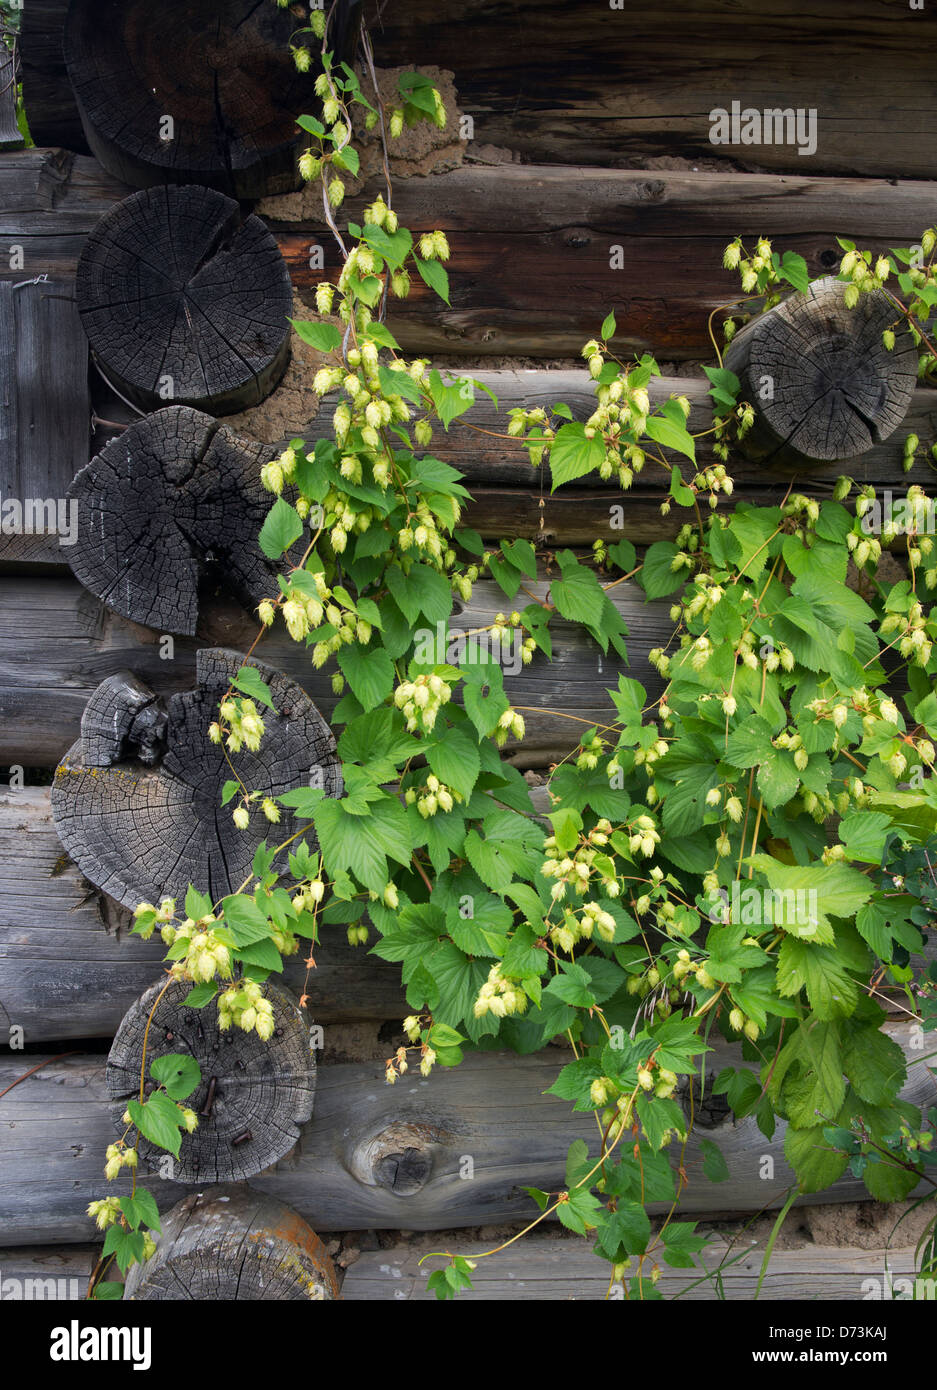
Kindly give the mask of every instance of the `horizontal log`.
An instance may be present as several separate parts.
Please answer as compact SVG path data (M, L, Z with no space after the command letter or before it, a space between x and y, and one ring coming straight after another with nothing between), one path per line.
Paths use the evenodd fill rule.
M935 42L931 10L860 0L850 8L848 25L838 0L821 0L807 9L792 7L788 0L681 0L677 5L644 13L636 27L625 6L571 6L564 0L490 0L412 0L406 7L382 11L373 31L376 60L381 66L437 64L454 72L462 109L473 116L475 141L508 147L540 162L614 164L647 156L720 156L768 168L815 169L885 176L931 174L928 121L932 95L924 66L913 60ZM28 0L22 33L26 106L36 141L83 149L82 130L61 57L61 35L68 0ZM811 157L799 156L794 145L712 146L708 112L735 99L753 108L814 108L818 114L817 149Z
M467 1301L604 1301L608 1287L608 1267L592 1254L588 1242L533 1234L492 1259L478 1262L472 1275L474 1290L462 1296ZM903 1291L905 1278L913 1280L917 1266L914 1247L867 1248L812 1245L802 1249L774 1251L759 1297L770 1300L856 1300L871 1292L871 1280L877 1280L881 1298L890 1280L896 1294ZM0 1261L0 1299L82 1300L99 1254L100 1245L49 1245L4 1248ZM425 1284L434 1262L419 1266L427 1241L361 1253L344 1275L340 1297L346 1301L437 1301ZM729 1301L751 1301L756 1291L764 1254L761 1244L753 1245L743 1255L740 1241L730 1247L716 1238L703 1257L708 1271L721 1265L722 1297ZM704 1271L662 1269L656 1288L668 1300L679 1294L683 1300L710 1301L718 1298L712 1280L690 1288ZM474 1242L465 1242L465 1253L474 1253Z
M220 599L202 601L197 637L168 639L110 613L73 580L45 577L0 576L0 764L54 766L78 735L81 715L90 695L104 678L126 667L161 696L191 687L198 647L217 644L246 652L256 633L256 623L231 603ZM621 662L612 655L606 657L582 629L562 620L550 626L554 634L552 662L539 653L518 676L505 675L505 687L514 704L523 710L528 732L515 760L527 767L543 764L543 751L574 741L580 731L610 710L606 687L616 685ZM615 602L627 622L634 655L629 673L658 692L661 682L646 660L646 651L667 641L672 632L668 602L645 603L643 593L630 582L613 590ZM315 672L306 649L275 629L258 648L258 657L301 685L327 717L335 705L329 666ZM468 604L459 603L450 628L468 630L492 624L495 614L511 605L492 581L479 582ZM530 584L531 593L545 593L545 583Z
M642 12L636 24L628 4L581 6L562 0L413 0L404 7L383 11L374 35L376 58L383 65L437 64L454 72L462 110L474 115L474 139L521 151L529 161L614 164L646 156L722 157L774 169L811 169L885 176L929 176L933 168L928 145L931 92L925 70L913 58L936 39L934 12L864 0L850 5L847 23L839 0L819 0L805 8L784 0L687 0ZM709 139L711 109L730 106L735 98L743 108L800 108L817 111L817 150L801 157L793 144L713 146Z
M100 1244L88 1245L22 1247L5 1249L0 1257L0 1300L47 1301L80 1301L86 1297L89 1280L100 1254Z
M406 301L390 300L387 322L407 350L431 353L577 355L612 307L619 323L614 343L618 352L651 352L663 359L710 359L709 314L740 295L737 273L722 268L723 248L738 234L750 245L761 235L773 240L776 250L801 253L813 277L837 268L843 254L835 238L842 234L876 250L914 244L933 219L933 184L753 174L720 174L507 165L494 167L468 166L431 178L398 182L393 203L403 225L418 231L441 226L450 240L450 308L419 283ZM341 263L327 231L317 223L298 228L274 222L274 228L294 282L309 302L322 273L309 268L310 241L322 243L327 274L334 278ZM349 201L348 217L360 217L371 190Z
M563 1184L568 1144L581 1135L595 1150L597 1143L593 1117L572 1112L568 1103L544 1094L566 1056L560 1049L535 1056L495 1053L470 1054L460 1066L423 1078L411 1073L387 1087L379 1063L340 1065L321 1068L314 1115L292 1154L251 1184L293 1207L316 1231L401 1228L424 1230L528 1219L536 1210L523 1188L532 1185L556 1192ZM78 1056L48 1064L3 1096L0 1120L4 1127L4 1182L0 1192L0 1245L85 1242L93 1236L85 1206L105 1192L101 1157L114 1136L101 1057ZM751 1211L780 1205L794 1177L783 1156L783 1123L769 1142L751 1118L694 1131L684 1157L689 1186L680 1211L692 1214ZM932 1099L933 1077L918 1053L909 1052L910 1027L896 1023L890 1031L908 1050L911 1074L903 1095L917 1105ZM701 1139L716 1141L729 1166L730 1179L713 1185L703 1176ZM862 1181L847 1175L830 1189L805 1200L848 1201L868 1197ZM184 1189L151 1175L146 1179L163 1211L181 1198ZM42 1058L0 1059L0 1091ZM727 1049L708 1058L715 1071L737 1054ZM761 1179L763 1156L774 1158L773 1178Z
M869 1295L870 1281L876 1281L881 1299L888 1275L897 1291L917 1270L914 1247L879 1249L818 1247L773 1252L764 1281L760 1283L764 1250L755 1246L745 1251L741 1240L732 1246L717 1238L704 1252L698 1269L671 1269L663 1265L655 1287L658 1297L695 1301L753 1301L757 1292L760 1300L802 1301L858 1300ZM595 1301L608 1299L610 1267L592 1253L589 1241L532 1236L489 1259L479 1261L472 1273L473 1291L461 1294L464 1301ZM347 1270L341 1290L345 1301L436 1301L435 1293L426 1289L428 1273L441 1266L439 1260L418 1265L426 1250L405 1245L363 1254ZM712 1279L699 1282L706 1272L720 1267L720 1291ZM475 1245L467 1242L464 1253L472 1257Z
M130 934L130 913L93 888L66 856L53 826L47 787L0 793L0 1036L6 1041L10 1027L21 1027L28 1048L52 1041L113 1036L128 1008L161 974L166 949L157 936L148 942ZM344 927L325 927L314 970L308 972L300 957L287 958L283 979L297 994L308 993L308 1022L324 1025L326 1049L330 1024L368 1020L400 1019L408 1012L397 967L348 945Z
M448 432L437 428L432 443L433 453L463 473L474 500L465 507L464 521L495 542L506 534L521 535L548 545L590 546L598 536L613 542L624 535L640 546L675 534L686 518L677 507L665 518L659 514L667 479L658 467L649 463L627 494L593 474L551 493L548 467L532 468L525 449L515 441L492 436L505 433L509 410L518 406L549 408L560 401L568 405L576 418L586 419L596 401L587 371L577 369L472 371L468 373L497 396L498 406L480 389L470 412L454 421ZM906 490L909 480L902 467L904 437L912 431L925 441L937 436L937 390L918 389L899 430L855 458L799 474L797 489L820 498L830 496L841 471L879 489ZM701 468L713 464L710 399L705 378L665 376L652 383L650 394L654 403L684 393L691 402L689 429L699 435L696 458ZM65 569L72 551L52 534L0 536L0 566L10 571L42 565L46 570ZM734 499L767 506L780 502L791 483L790 473L780 474L734 454L730 466L735 483ZM316 419L291 421L291 433L299 431L310 442L330 433L333 398L328 398ZM63 483L50 462L48 485L35 476L36 495L57 497ZM111 400L105 413L117 423L129 423L138 417ZM101 449L108 438L103 426L95 436L95 447ZM665 450L664 454L687 470L687 462Z
M835 236L845 235L875 250L914 244L933 219L933 183L789 175L625 170L541 165L467 166L430 178L399 180L393 201L403 224L416 230L441 227L450 239L451 308L445 306L416 278L409 299L391 302L389 323L406 349L423 353L577 355L612 307L618 319L617 349L655 352L662 360L711 358L708 314L739 294L737 274L722 269L722 249L738 234L749 242L762 235L775 239L776 249L802 253L813 276L828 273L842 258ZM101 215L129 191L101 170L94 160L53 150L29 150L6 157L0 187L0 253L14 243L23 246L24 270L2 272L2 278L23 278L24 274L73 275L86 237ZM268 219L295 283L308 301L323 272L310 268L310 244L322 245L327 275L338 271L337 251L321 223L282 220L282 199L269 205L279 220ZM375 189L348 200L347 216L355 220Z

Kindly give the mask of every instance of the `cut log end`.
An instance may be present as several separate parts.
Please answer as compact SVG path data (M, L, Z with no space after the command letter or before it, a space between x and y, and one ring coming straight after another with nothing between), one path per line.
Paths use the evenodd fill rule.
M255 215L243 219L237 201L197 184L148 190L122 200L102 218L84 245L77 269L76 298L82 322L96 360L109 381L143 409L155 409L169 401L204 408L216 414L232 413L261 403L280 380L289 360L289 321L293 297L288 273L273 236Z
M164 632L193 635L197 626L199 574L207 564L218 564L227 584L248 608L276 591L276 566L264 557L256 540L270 507L270 498L259 482L259 472L267 453L262 445L236 435L209 416L186 406L173 406L139 419L113 440L78 473L67 494L77 511L77 541L66 551L72 570L83 585L121 616Z
M125 1286L125 1299L139 1301L185 1300L323 1301L340 1297L335 1272L324 1246L315 1233L291 1208L240 1185L222 1185L189 1195L162 1217L162 1230L155 1253L146 1264L131 1266Z
M158 981L131 1007L120 1025L107 1059L106 1084L113 1103L114 1124L121 1135L127 1130L122 1118L128 1101L139 1098L143 1042L149 1022L145 1095L154 1088L149 1078L152 1063L160 1057L177 1053L193 1057L200 1067L201 1083L183 1103L200 1117L197 1129L182 1135L179 1158L172 1158L171 1180L186 1183L239 1181L272 1166L292 1149L313 1112L316 1066L309 1033L295 999L286 990L267 984L263 991L274 1007L275 1034L269 1041L235 1027L222 1032L214 1002L198 1010L184 1004L192 985L184 981L172 982L159 999L166 982ZM167 1154L141 1135L138 1149L141 1165L162 1173Z
M725 365L741 379L740 399L750 401L756 411L755 425L742 443L745 454L765 465L798 470L857 457L888 438L903 420L911 402L916 380L916 352L909 331L899 328L900 316L893 302L880 290L863 295L853 309L845 307L845 284L830 277L811 283L808 294L795 293L768 313L746 326L732 342L725 356ZM889 328L897 338L891 352L884 345L882 335Z
M209 742L206 732L231 681L245 661L240 654L223 649L203 649L196 660L199 689L170 697L165 718L147 688L125 675L107 680L92 696L82 721L82 734L57 769L52 790L52 807L56 828L65 849L91 883L130 908L165 896L181 899L190 883L209 893L213 901L233 892L251 875L253 855L270 828L257 802L252 803L250 824L243 832L234 825L230 811L221 808L223 786L232 776L223 749ZM329 797L342 794L340 767L329 726L303 691L280 673L252 661L268 685L276 710L264 710L265 731L259 752L238 754L238 770L248 788L274 798L300 785L320 786ZM285 840L292 832L295 818L284 809L280 827ZM165 755L153 764L165 740ZM141 762L127 759L139 751ZM310 826L308 843L316 843Z
M288 191L298 186L296 116L314 101L311 76L298 73L290 49L290 36L298 22L294 14L271 3L256 4L256 0L216 0L208 7L185 0L168 0L160 9L160 25L153 25L151 7L142 0L73 0L65 27L64 46L66 64L88 144L104 168L133 187L173 181L202 183L245 200Z

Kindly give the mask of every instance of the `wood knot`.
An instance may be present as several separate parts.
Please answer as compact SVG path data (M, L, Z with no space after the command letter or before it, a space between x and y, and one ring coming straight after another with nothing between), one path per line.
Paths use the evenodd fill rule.
M416 1121L394 1121L374 1136L360 1143L351 1155L350 1170L359 1181L370 1186L379 1186L402 1196L412 1195L424 1186L432 1174L434 1158L433 1149L449 1137L438 1127Z
M666 191L666 187L662 180L649 180L638 185L636 190L637 198L643 201L659 201L664 198Z

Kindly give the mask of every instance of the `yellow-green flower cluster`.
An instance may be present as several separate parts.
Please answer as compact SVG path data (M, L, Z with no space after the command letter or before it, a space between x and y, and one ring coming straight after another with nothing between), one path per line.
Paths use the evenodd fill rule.
M426 732L432 731L441 708L451 700L452 688L440 675L422 673L413 679L402 682L394 691L394 703L405 715L407 731L414 732L421 728Z
M236 987L225 991L218 997L218 1014L219 1028L224 1032L234 1025L246 1032L255 1031L262 1040L267 1041L273 1036L275 1025L272 1003L265 997L261 986L252 980L242 980Z
M425 819L435 816L439 810L448 814L456 803L461 803L464 799L458 791L441 782L434 774L430 773L421 788L411 786L406 790L404 799L407 805L415 804L420 815Z
M163 927L162 936L165 944L174 948L175 957L170 972L175 978L189 979L195 982L207 982L216 978L230 979L233 972L233 962L229 946L219 938L212 927L219 922L212 914L196 922L187 917L176 926L168 925Z
M486 981L481 987L473 1009L474 1016L479 1019L489 1013L499 1018L522 1013L526 1010L528 1002L527 995L517 982L505 979L501 973L500 965L496 963L491 967Z
M540 871L543 876L554 880L550 895L556 903L565 899L569 889L584 897L595 879L599 881L606 896L615 898L620 890L613 864L606 850L612 827L607 819L602 818L570 855L559 848L555 836L551 835L544 840L545 859Z
M105 1230L117 1221L121 1215L120 1204L120 1199L116 1197L109 1197L104 1199L93 1201L87 1207L87 1215L95 1220L98 1229Z
M217 745L223 742L231 753L239 753L244 746L251 752L258 752L265 729L264 722L253 699L242 697L229 697L222 701L219 712L222 720L211 723L208 731L210 740Z

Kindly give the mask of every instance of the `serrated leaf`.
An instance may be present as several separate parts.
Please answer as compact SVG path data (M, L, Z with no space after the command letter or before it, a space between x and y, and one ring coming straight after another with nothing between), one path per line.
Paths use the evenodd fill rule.
M646 434L656 442L685 456L695 463L695 441L683 424L662 414L649 416L646 425ZM683 416L678 405L681 421Z
M598 469L605 459L605 447L599 432L594 432L591 438L586 436L586 425L580 422L571 422L559 427L550 449L550 465L553 491L563 484L588 474Z
M816 1017L821 1020L831 1020L848 1016L854 1011L858 1000L858 986L838 956L835 948L811 944L786 934L778 952L777 981L779 993L786 997L795 997L804 989Z
M704 1174L711 1182L718 1183L728 1180L730 1176L730 1172L722 1152L712 1140L703 1139L700 1144L700 1149L702 1156L702 1163Z
M201 1080L201 1070L196 1060L189 1054L166 1054L153 1061L150 1068L151 1076L163 1086L172 1100L184 1100L196 1089Z
M322 352L333 352L340 347L342 340L342 334L336 326L325 322L316 322L291 319L290 322L300 338L305 343Z
M303 533L304 525L295 508L279 496L275 501L262 526L258 540L259 546L266 557L273 560L280 558L298 539Z
M456 790L467 801L477 781L481 766L481 760L478 745L468 734L457 728L448 728L442 738L428 747L426 755L430 768L443 784Z
M241 692L266 707L276 712L276 707L272 699L269 687L255 667L248 665L242 665L232 680L232 685Z
M368 713L384 702L393 690L395 675L393 662L385 649L372 643L368 648L356 643L342 645L337 656L338 664L363 710Z
M449 282L447 273L443 266L436 260L424 260L414 254L414 259L418 272L428 287L436 293L450 308Z
M181 1138L180 1129L183 1123L181 1112L174 1102L157 1090L142 1104L136 1100L130 1100L126 1106L132 1121L143 1137L153 1144L179 1157Z
M134 1195L121 1198L121 1209L133 1229L137 1229L141 1223L146 1225L149 1229L159 1234L161 1230L158 1208L154 1197L149 1191L137 1184Z
M687 573L686 569L674 572L671 567L671 563L679 551L676 545L668 541L662 541L653 543L646 551L642 567L637 578L649 600L668 596L683 586Z

